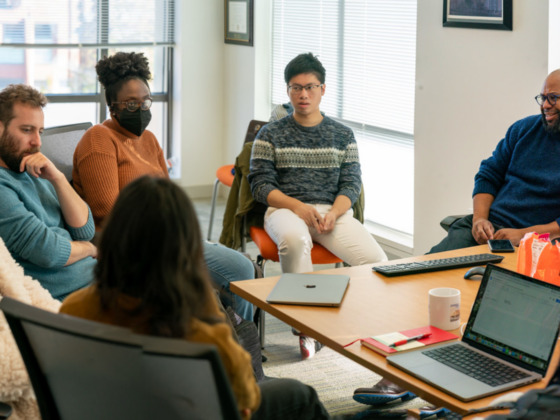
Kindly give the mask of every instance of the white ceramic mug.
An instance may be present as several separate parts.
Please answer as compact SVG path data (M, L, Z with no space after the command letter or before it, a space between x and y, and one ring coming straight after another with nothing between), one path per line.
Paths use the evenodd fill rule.
M429 290L429 321L431 325L444 330L453 330L460 327L460 304L461 294L460 290L453 288L444 288L436 288Z

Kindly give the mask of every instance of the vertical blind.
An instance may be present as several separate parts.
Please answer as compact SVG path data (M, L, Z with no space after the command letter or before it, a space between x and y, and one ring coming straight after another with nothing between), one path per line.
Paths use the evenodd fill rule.
M174 45L175 0L76 0L20 0L0 4L0 22L2 29L1 46L6 47L49 47L114 47L147 45L154 46ZM51 37L50 33L56 33L56 37ZM56 25L56 31L51 28Z
M352 128L357 139L362 165L362 179L366 192L365 219L382 232L402 233L408 238L413 232L414 159L413 142L414 119L417 0L273 0L271 78L273 105L288 102L283 72L286 64L299 53L310 52L317 55L326 69L326 91L321 103L322 111Z
M326 84L327 88L321 107L328 115L367 127L373 127L408 134L409 139L413 133L416 30L416 0L273 0L272 91L273 104L287 102L283 71L286 64L299 53L310 52L318 55L327 72Z

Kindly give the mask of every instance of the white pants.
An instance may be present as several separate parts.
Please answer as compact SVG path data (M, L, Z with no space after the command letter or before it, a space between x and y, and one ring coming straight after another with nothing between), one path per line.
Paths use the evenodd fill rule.
M387 256L376 241L361 223L353 217L353 210L351 209L337 219L333 230L325 234L318 233L315 228L309 228L304 221L291 210L269 207L264 218L264 228L271 238L277 244L282 272L287 273L297 273L314 271L311 260L311 250L314 241L322 245L335 255L351 266L378 262L387 260ZM320 204L312 204L323 217L331 209L332 205Z

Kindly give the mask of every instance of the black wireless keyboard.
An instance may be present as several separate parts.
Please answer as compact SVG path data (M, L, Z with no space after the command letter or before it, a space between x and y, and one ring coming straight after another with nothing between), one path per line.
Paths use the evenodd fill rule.
M499 263L505 257L493 254L476 254L472 255L450 258L429 260L423 261L405 263L390 265L374 266L373 270L388 277L438 271L466 267L484 265L490 263Z

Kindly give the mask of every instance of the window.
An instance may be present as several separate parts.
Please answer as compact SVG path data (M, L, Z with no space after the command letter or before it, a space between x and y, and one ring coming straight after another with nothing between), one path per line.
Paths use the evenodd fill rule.
M107 111L104 96L96 76L95 65L101 57L120 51L130 51L143 52L149 60L153 79L149 82L154 104L152 108L153 118L149 128L161 142L164 152L169 156L172 150L170 130L171 125L170 116L171 57L174 44L174 0L14 0L3 2L6 9L0 14L1 42L0 48L0 90L10 83L25 83L35 87L47 95L49 103L45 110L45 126L54 126L89 121L95 124L107 118Z
M353 129L358 142L366 200L365 217L374 229L387 230L410 239L413 231L413 140L416 28L416 0L273 0L272 64L271 68L272 104L284 103L288 100L283 74L286 64L299 53L311 52L318 56L326 69L326 92L321 105L322 111Z
M16 23L7 23L3 24L3 43L5 44L23 42L24 40L24 36L25 26L23 21ZM0 56L0 64L22 66L24 65L25 58L22 50L11 48L3 52ZM17 68L5 68L3 72L5 74L0 74L0 83L2 78L8 79L16 74L17 70L22 70Z

